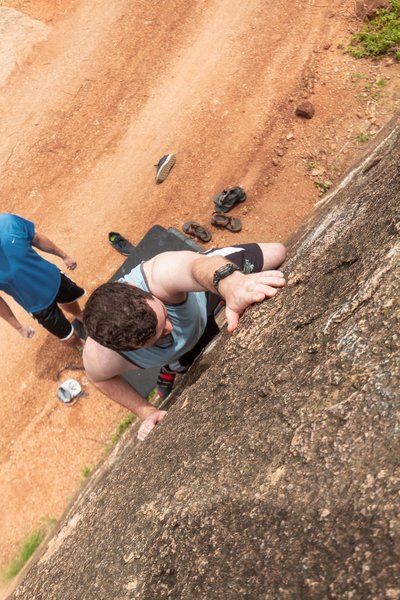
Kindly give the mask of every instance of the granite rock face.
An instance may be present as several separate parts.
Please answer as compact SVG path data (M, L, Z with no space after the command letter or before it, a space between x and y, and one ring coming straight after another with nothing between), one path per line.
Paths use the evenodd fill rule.
M400 599L399 436L399 268L400 126L395 120L376 148L321 204L289 244L289 258L284 268L290 284L276 299L248 309L235 335L222 334L215 345L190 372L176 393L169 415L142 444L130 432L121 447L95 475L70 510L57 533L11 597L16 600L152 600L157 599L211 600L335 599L339 600Z

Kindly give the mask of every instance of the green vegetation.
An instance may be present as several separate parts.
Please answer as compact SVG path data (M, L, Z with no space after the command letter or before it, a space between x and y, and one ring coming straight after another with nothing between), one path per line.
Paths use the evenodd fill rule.
M315 170L313 169L318 169L319 167L318 163L314 160L310 160L307 165L307 170L310 171Z
M366 74L360 73L356 72L358 73L352 73L351 76L354 79L366 79L368 76Z
M82 468L82 475L85 479L90 475L91 471L92 470L90 466L86 465L85 464Z
M34 553L41 543L43 539L45 534L43 529L39 529L32 532L28 537L24 543L22 548L16 557L11 563L8 568L4 571L2 575L5 580L9 581L15 577Z
M333 185L331 181L328 180L324 181L320 181L316 180L315 182L314 180L314 185L319 189L320 195L320 196L330 189L332 186Z
M363 143L368 141L370 136L369 135L367 132L359 132L356 137L359 142Z
M135 419L135 415L131 412L128 416L123 419L117 424L115 432L112 435L110 444L106 448L106 452L109 452L114 444L116 444L124 433L128 429ZM157 397L157 391L155 387L148 393L147 400L152 404Z
M156 400L157 396L157 389L155 386L149 393L147 397L148 402L152 403Z
M351 46L346 51L356 58L373 57L377 57L389 53L394 54L395 58L400 61L400 0L390 0L391 8L383 8L376 11L376 16L364 23L360 31L353 35L351 42Z
M379 79L375 81L373 80L363 83L362 92L358 92L355 97L360 104L363 104L371 100L379 101L383 97L385 93L385 89L388 83L386 79ZM360 79L362 78L357 78L352 75L351 77L354 79Z
M112 434L111 439L112 443L114 444L120 439L123 434L129 427L132 423L134 419L135 418L133 413L130 413L129 415L120 421L117 425L115 432Z

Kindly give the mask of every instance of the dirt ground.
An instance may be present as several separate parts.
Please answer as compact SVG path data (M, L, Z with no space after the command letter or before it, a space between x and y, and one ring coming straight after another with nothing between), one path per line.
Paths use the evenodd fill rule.
M316 182L336 182L358 155L365 152L371 139L399 107L400 67L391 60L357 62L344 52L351 34L359 26L353 1L284 0L280 2L227 0L134 0L117 0L107 3L96 0L1 0L0 5L14 8L49 25L48 39L36 45L0 88L1 125L0 150L1 210L17 213L36 222L36 227L79 261L73 278L89 291L112 276L123 260L107 243L107 232L118 231L137 243L152 224L179 227L190 218L209 226L214 194L228 186L241 185L247 190L248 199L231 212L243 219L243 230L239 234L213 229L213 240L207 247L250 241L285 241L320 199ZM127 412L87 385L78 354L65 348L40 328L32 340L24 340L2 320L0 327L2 354L1 394L0 489L2 508L0 523L0 568L6 566L27 535L44 521L58 519L83 482L82 467L93 466L101 459L116 425ZM56 398L57 380L71 375L80 380L87 395L72 407L66 408ZM177 162L166 182L156 187L154 163L166 152L176 152ZM306 120L295 116L295 107L307 98L315 107L315 117ZM11 300L10 305L24 322L35 325Z

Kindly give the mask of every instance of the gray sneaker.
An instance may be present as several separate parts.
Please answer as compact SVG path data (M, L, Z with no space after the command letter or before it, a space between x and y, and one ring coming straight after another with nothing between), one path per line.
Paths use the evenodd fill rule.
M167 177L170 171L175 164L176 158L174 154L169 154L163 156L156 165L157 169L155 180L157 184L162 183Z

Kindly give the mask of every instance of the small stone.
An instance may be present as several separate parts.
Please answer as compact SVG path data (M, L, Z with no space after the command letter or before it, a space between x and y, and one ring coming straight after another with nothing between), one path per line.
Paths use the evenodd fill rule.
M325 45L324 43L323 49L326 50L330 49L331 45L330 43L326 43Z
M278 166L279 164L279 160L275 158L272 158L272 163L274 166Z
M276 152L277 155L281 157L284 156L284 151L281 149L277 149Z
M314 116L315 112L315 109L313 105L310 101L305 101L300 104L296 107L295 114L300 117L310 119Z
M311 176L318 176L324 173L324 169L315 168L310 171Z
M263 183L264 187L268 187L270 185L270 181L269 180L265 180Z
M287 140L291 140L294 139L294 134L291 132L287 134L286 138Z

